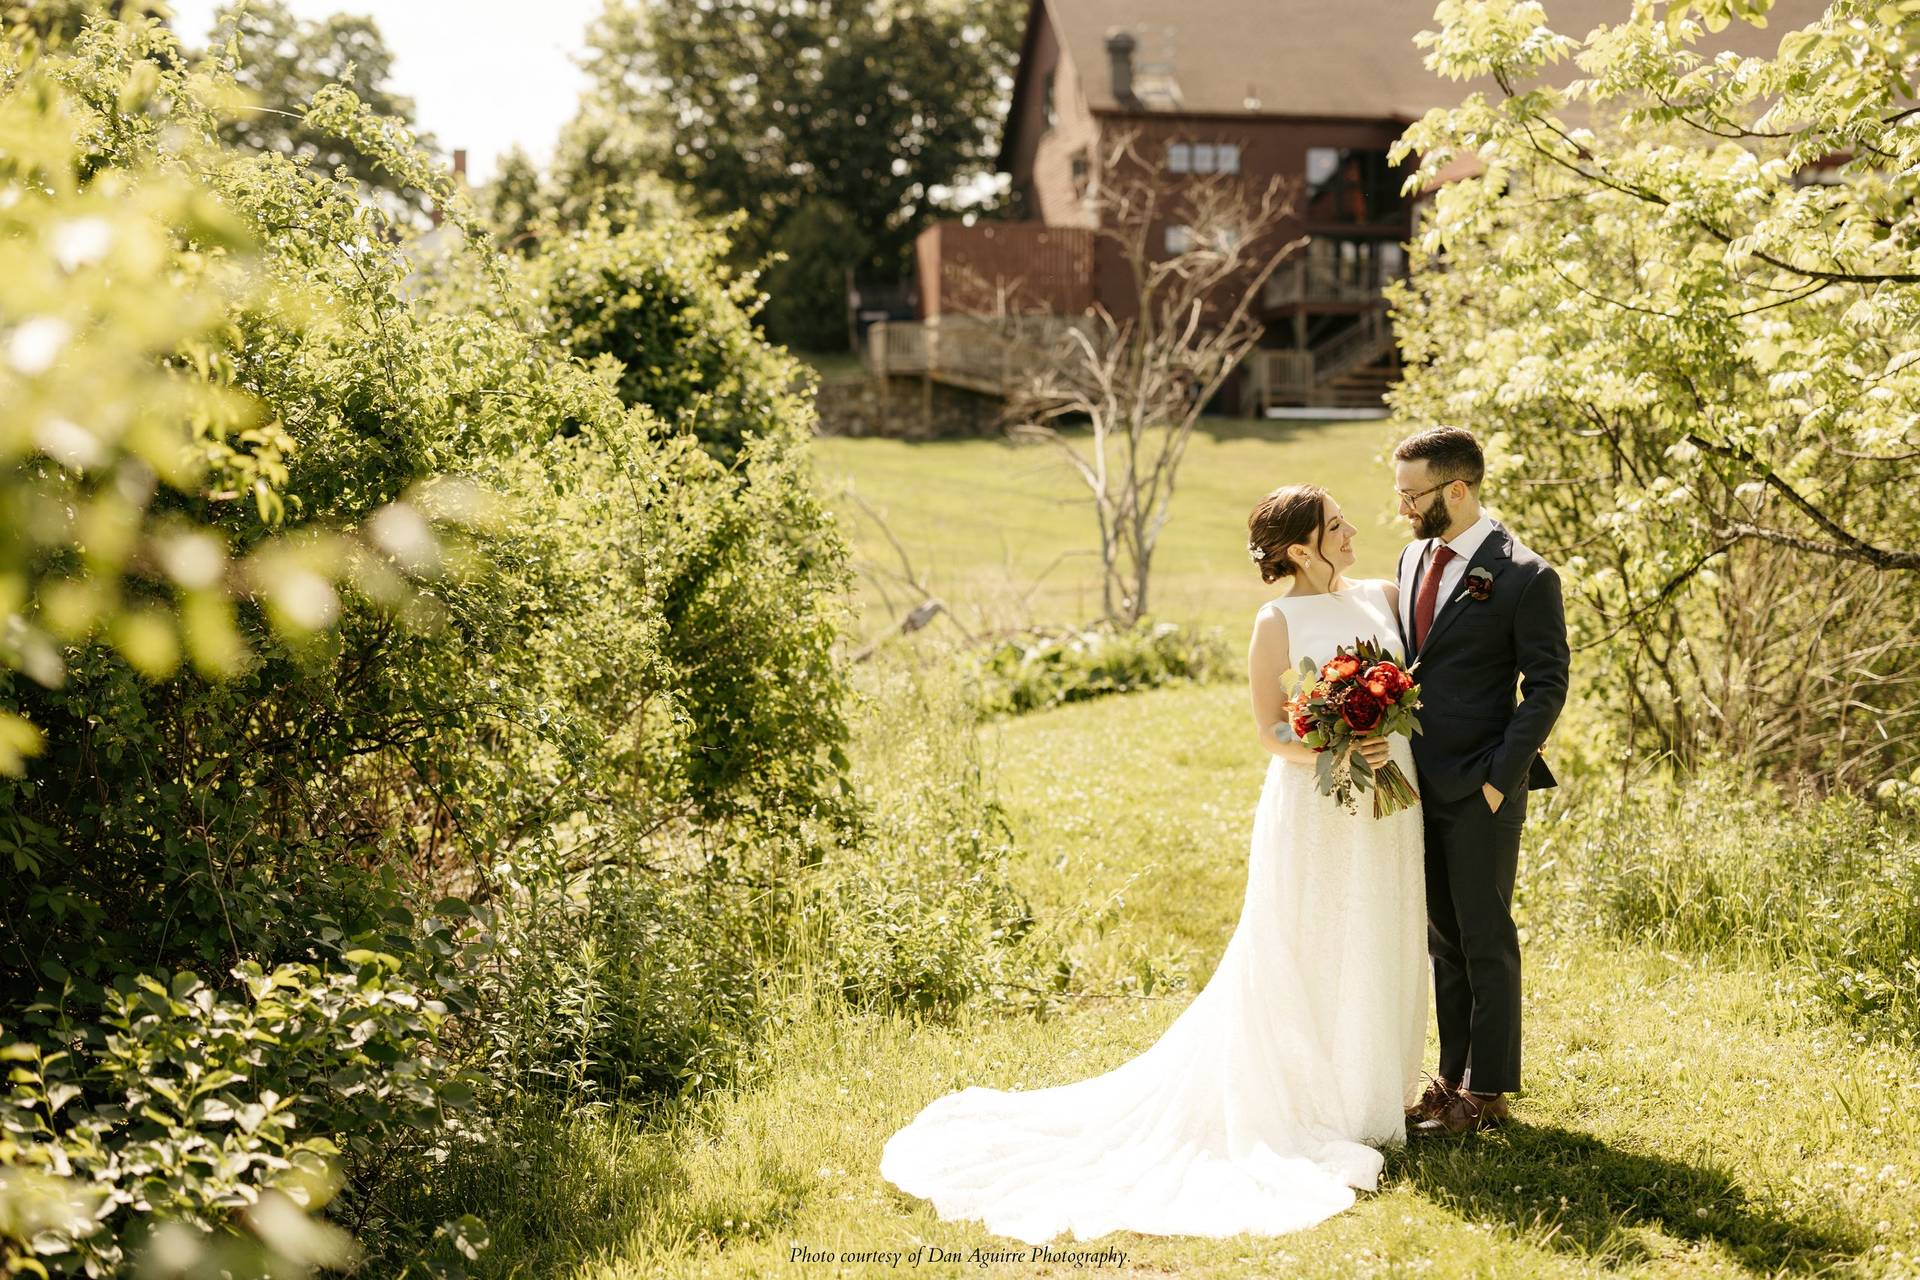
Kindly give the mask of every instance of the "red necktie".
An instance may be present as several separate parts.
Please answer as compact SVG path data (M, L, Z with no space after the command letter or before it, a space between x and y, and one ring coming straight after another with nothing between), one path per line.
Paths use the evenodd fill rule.
M1417 597L1414 614L1414 646L1417 651L1422 648L1434 616L1438 591L1444 568L1457 554L1448 546L1443 544L1436 550Z

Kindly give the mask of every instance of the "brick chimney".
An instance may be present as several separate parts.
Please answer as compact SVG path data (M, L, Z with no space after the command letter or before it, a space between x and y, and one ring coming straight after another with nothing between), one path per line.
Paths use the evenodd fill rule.
M457 186L464 187L467 181L467 165L468 151L463 148L455 148L452 153L452 175ZM436 228L442 225L444 218L443 210L437 206L429 210L430 225Z
M1136 40L1129 34L1123 31L1107 36L1106 48L1110 58L1112 96L1119 104L1130 106L1134 104L1132 55L1136 47Z

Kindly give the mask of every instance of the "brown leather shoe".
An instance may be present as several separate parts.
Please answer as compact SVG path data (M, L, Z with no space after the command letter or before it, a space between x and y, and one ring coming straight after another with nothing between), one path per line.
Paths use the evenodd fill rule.
M1458 1136L1496 1127L1511 1118L1509 1108L1503 1095L1458 1092L1437 1116L1419 1123L1412 1132L1421 1137Z
M1428 1075L1429 1083L1422 1095L1412 1106L1405 1108L1406 1119L1410 1126L1438 1117L1453 1099L1458 1091L1458 1086L1439 1077Z

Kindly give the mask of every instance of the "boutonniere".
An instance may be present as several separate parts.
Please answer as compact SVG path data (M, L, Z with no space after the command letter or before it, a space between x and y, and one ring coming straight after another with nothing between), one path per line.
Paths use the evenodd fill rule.
M1483 567L1474 567L1468 571L1463 584L1463 594L1478 602L1486 602L1492 598L1493 576L1490 571Z

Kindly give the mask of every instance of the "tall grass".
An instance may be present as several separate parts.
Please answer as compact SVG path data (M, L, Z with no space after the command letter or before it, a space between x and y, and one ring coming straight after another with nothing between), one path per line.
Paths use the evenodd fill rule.
M1049 967L1047 949L1032 934L1034 913L1009 878L1015 843L975 733L977 710L954 664L939 657L922 665L910 653L865 664L859 671L849 773L853 787L870 801L860 839L836 851L817 870L801 908L804 924L791 967L824 983L832 994L853 1008L908 1011L945 1018L976 998L1017 1000L1042 987L1036 973Z
M1522 910L1531 925L1568 930L1593 930L1661 947L1782 969L1797 975L1824 1004L1861 1026L1909 1038L1920 1037L1920 822L1851 794L1789 794L1723 764L1681 781L1651 779L1626 787L1592 781L1550 801L1529 847L1533 863L1521 877Z

